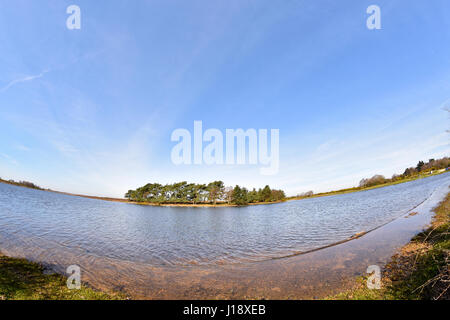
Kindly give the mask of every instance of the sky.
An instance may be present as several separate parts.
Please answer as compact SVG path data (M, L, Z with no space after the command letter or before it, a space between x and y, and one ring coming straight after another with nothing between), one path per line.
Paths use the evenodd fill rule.
M361 179L378 173L389 177L422 160L449 156L449 113L442 110L450 104L450 2L446 0L415 1L293 0L280 1L258 0L180 0L136 1L100 0L45 1L18 0L0 2L0 175L3 179L28 180L46 188L81 194L122 197L126 191L150 182L171 183L178 181L205 183L222 179L226 184L260 188L267 184L292 195L311 190L319 192L358 185ZM195 120L202 121L204 129L280 129L280 165L277 175L261 175L259 165L175 165L171 160L172 132L180 127L192 131ZM381 8L381 30L369 30L366 25L368 6L374 4ZM81 9L81 29L69 30L66 25L68 6L74 4Z

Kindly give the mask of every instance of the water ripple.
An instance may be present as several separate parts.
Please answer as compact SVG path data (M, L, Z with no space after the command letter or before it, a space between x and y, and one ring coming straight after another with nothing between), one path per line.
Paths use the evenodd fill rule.
M427 199L437 187L450 182L450 174L443 175L368 191L264 206L252 206L240 208L186 208L141 206L88 199L0 184L0 250L15 251L42 261L57 261L62 252L71 254L73 260L85 258L94 263L94 259L101 258L163 266L224 264L259 261L311 250L347 239L357 233L378 227L407 212Z

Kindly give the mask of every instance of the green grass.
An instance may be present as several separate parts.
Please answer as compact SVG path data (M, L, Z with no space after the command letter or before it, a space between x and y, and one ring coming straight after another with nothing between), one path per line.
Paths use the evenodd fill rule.
M354 288L327 299L347 300L450 300L450 192L445 199L435 210L436 214L431 227L414 238L402 249L400 253L394 256L386 267L382 277L383 287L379 290L371 290L366 287L366 278L358 278Z
M110 294L98 291L87 287L83 284L81 289L77 290L69 290L66 285L67 278L57 274L44 274L44 268L38 264L30 262L24 259L17 259L4 256L0 256L0 300L101 300L122 299L126 298L118 294Z

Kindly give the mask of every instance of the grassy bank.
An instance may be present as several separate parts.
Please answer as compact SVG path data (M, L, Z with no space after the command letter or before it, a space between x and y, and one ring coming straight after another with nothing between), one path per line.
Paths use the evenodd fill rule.
M0 254L0 300L109 300L124 299L125 297L118 294L109 294L92 289L83 284L81 290L69 290L66 285L67 278L57 274L46 274L43 267L35 263L30 262L24 259L19 259L7 257Z
M354 289L337 295L329 299L360 300L399 300L450 300L450 192L435 210L435 216L430 227L415 237L395 255L385 267L382 273L382 288L378 290L369 290L366 286L366 279L358 279Z

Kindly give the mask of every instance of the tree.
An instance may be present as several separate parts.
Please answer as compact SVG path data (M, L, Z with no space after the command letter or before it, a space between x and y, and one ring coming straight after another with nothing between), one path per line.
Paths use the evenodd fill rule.
M250 192L245 188L238 186L234 188L230 187L225 188L223 181L216 181L212 182L207 185L203 184L188 183L185 181L176 183L163 185L156 183L149 183L134 190L128 190L124 197L131 201L157 203L189 203L193 204L213 202L215 204L220 200L229 203L234 203L238 205L244 205L250 202L273 201L277 201L284 198L286 194L281 190L272 190L267 185L263 190L259 189L258 193L255 188Z
M280 201L284 199L285 197L285 195L284 191L280 190L272 190L271 193L271 197L272 201Z
M267 184L262 191L261 196L261 197L260 201L265 202L270 202L271 200L271 190L269 186Z
M254 187L253 190L248 193L248 202L250 203L254 203L259 201L258 194L258 193Z
M416 171L416 169L412 167L405 169L404 173L403 174L404 177L406 177L414 175Z
M306 191L308 192L304 192L297 195L297 197L303 197L301 198L310 197L314 195L314 192L312 191Z
M131 200L132 196L132 192L134 192L132 190L128 190L127 194L126 192L124 196L124 197L130 200Z
M364 187L369 187L385 183L387 182L386 178L382 175L375 175L371 178L367 179L362 179L360 182L360 187L366 188Z
M224 190L224 197L225 201L229 204L232 202L233 190L235 190L231 187L226 187Z
M222 181L215 181L213 182L208 184L207 189L209 193L209 200L216 204L218 199L220 199L223 197L224 189L225 189L224 184Z
M419 172L423 169L422 168L425 164L423 161L419 161L416 167L417 172Z
M240 186L236 185L232 193L232 203L233 203L239 206L248 204L248 200L247 195L248 192L247 189L239 187Z

